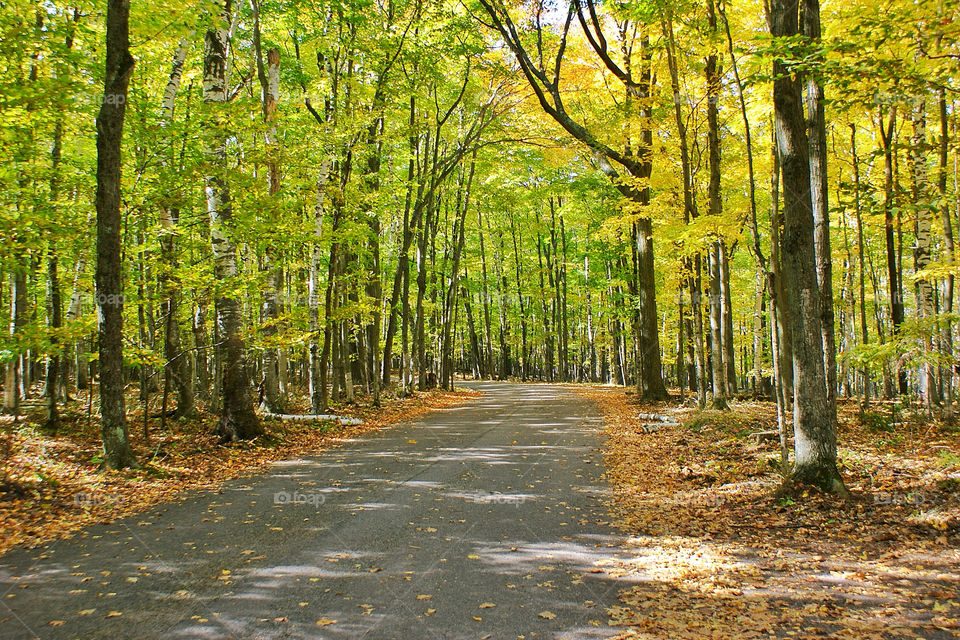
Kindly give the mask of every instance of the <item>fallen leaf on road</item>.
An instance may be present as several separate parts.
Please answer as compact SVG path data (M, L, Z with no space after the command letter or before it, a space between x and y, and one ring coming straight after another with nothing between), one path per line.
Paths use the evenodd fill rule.
M551 620L556 618L556 614L553 613L549 611L544 611L537 614L540 618Z
M316 626L325 626L338 623L336 622L338 621L324 617L316 621Z

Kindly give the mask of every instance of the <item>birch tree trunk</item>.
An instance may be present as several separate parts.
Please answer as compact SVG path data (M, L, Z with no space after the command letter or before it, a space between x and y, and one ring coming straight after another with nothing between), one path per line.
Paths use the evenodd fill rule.
M227 68L229 52L229 25L231 18L230 0L226 0L219 25L209 28L205 35L204 58L203 99L212 116L206 133L210 138L205 193L210 225L210 237L214 260L214 275L220 286L215 298L216 320L218 332L217 353L221 368L221 385L222 405L217 434L222 442L253 439L264 433L253 407L251 380L246 361L246 346L239 332L243 318L241 300L229 288L238 276L237 249L232 238L233 215L227 178L227 133L215 122L218 112L223 112L228 101Z
M921 273L931 265L931 232L932 228L931 211L927 204L930 198L927 167L926 140L926 101L920 98L914 106L911 116L913 128L913 136L910 154L913 178L912 196L916 217L915 231L916 243L914 250L914 268L917 278L915 283L917 302L917 316L921 324L919 328L924 360L921 366L920 385L921 397L929 413L940 401L936 380L936 370L932 362L934 345L933 330L927 323L934 314L933 288L929 279Z
M263 354L263 390L262 409L268 413L285 413L285 404L280 392L279 349L273 343L277 334L280 317L280 306L279 293L283 287L283 270L276 257L274 249L268 245L264 254L264 269L265 275L262 311L264 324L263 333L266 344ZM280 189L280 163L278 155L276 126L274 122L279 96L280 49L273 48L267 51L265 64L261 51L257 0L252 0L255 20L254 42L261 89L262 112L266 129L264 141L267 155L268 200L271 204L267 206L267 211L280 216L277 193Z
M195 401L189 361L182 351L180 328L177 317L179 307L180 285L175 273L177 268L176 239L178 234L179 208L178 204L162 205L160 212L160 255L161 259L159 288L164 299L161 305L161 313L164 319L164 339L165 377L164 388L168 389L171 382L175 384L177 392L177 407L173 415L175 419L193 414ZM161 121L169 126L173 119L175 100L180 88L183 70L188 50L187 42L182 40L175 51L161 106ZM170 160L163 160L168 166Z

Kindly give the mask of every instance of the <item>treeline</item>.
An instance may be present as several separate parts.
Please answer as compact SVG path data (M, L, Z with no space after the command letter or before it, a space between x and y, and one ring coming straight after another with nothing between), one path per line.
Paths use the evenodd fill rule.
M835 484L836 397L920 399L930 410L952 411L956 371L953 224L959 222L956 113L957 9L938 3L849 3L822 16L817 1L736 4L638 2L616 7L595 4L391 2L230 2L172 7L110 0L106 16L99 5L18 2L1 9L4 179L0 238L3 308L4 409L12 413L42 394L50 431L58 427L58 405L97 382L109 467L131 465L123 391L136 387L144 414L177 420L202 407L220 416L218 432L223 441L255 437L263 431L257 411L327 413L334 404L452 383L456 374L495 379L598 381L635 386L646 400L665 399L668 385L720 409L742 392L777 400L785 458L792 412L796 468L826 487Z

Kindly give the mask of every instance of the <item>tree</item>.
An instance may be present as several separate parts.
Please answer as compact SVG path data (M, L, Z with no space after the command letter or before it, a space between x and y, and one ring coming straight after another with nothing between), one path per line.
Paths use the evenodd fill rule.
M845 494L846 490L836 466L837 454L836 432L825 378L820 308L821 299L817 279L813 214L810 190L810 169L800 81L783 57L773 60L773 95L775 122L782 174L784 231L782 241L784 287L793 347L795 460L792 475L795 481L816 486L832 493ZM798 0L770 0L768 17L771 36L788 39L798 34Z
M135 63L129 49L129 0L108 0L106 43L105 81L102 102L97 120L97 256L96 285L99 326L99 357L101 408L101 434L104 448L103 467L109 469L121 469L137 464L129 444L124 402L123 324L123 291L120 235L121 223L121 151L129 82Z
M222 370L221 381L222 406L216 434L225 442L252 439L265 433L253 408L251 380L247 365L246 347L240 334L242 319L242 304L236 292L229 290L239 272L236 246L231 236L233 217L228 178L227 151L227 134L221 119L225 116L224 107L229 100L228 71L230 44L231 0L226 0L217 24L206 30L204 45L203 99L210 115L207 125L210 142L205 191L215 275L219 282L219 290L216 296L216 319L220 342L216 352Z

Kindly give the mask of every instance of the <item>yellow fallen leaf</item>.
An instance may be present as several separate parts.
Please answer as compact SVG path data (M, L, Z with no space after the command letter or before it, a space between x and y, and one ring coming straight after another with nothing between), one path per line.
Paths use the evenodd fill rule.
M53 620L47 623L50 626L56 627L61 626L65 624L65 621L61 620Z
M492 608L497 606L495 603L487 602L481 604L478 608L483 609Z
M418 600L428 600L432 598L434 596L427 594L421 594L416 596L417 601Z
M316 621L316 626L326 626L337 623L337 620L331 619L324 617Z
M474 621L482 621L482 617L474 616L472 617Z
M90 615L96 611L96 609L86 609L78 611L78 615L83 616Z
M540 618L551 620L556 618L556 614L553 613L549 611L544 611L537 614Z
M107 618L118 617L123 615L123 613L118 611L110 611L106 616Z

